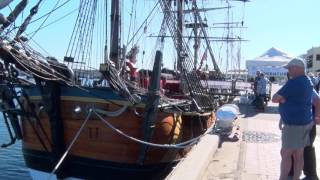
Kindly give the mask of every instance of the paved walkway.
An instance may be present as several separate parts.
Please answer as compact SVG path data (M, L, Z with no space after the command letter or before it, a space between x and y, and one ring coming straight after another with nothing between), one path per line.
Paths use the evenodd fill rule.
M278 127L279 117L277 104L269 103L265 113L256 113L252 106L240 106L241 114L239 121L241 132L240 140L236 142L223 142L218 150L212 158L202 179L203 180L230 180L234 179L245 180L275 180L279 178L280 170L280 161L281 133ZM320 174L320 142L319 138L320 132L320 128L317 126L317 136L315 141L316 151L318 156L317 160L318 168L318 174ZM274 92L280 87L274 86Z

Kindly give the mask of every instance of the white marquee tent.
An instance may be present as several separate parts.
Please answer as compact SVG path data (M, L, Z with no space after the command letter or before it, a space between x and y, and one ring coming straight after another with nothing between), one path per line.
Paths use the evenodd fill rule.
M281 77L286 77L287 69L283 68L283 66L287 64L293 57L282 51L276 48L273 47L260 56L254 59L246 61L246 67L248 71L248 76L251 77L255 76L257 71L259 71L264 72L267 76L272 77L278 77L283 78Z

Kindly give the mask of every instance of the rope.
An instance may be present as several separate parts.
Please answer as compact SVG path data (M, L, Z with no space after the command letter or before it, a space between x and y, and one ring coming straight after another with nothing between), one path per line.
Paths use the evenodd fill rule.
M180 59L182 77L186 84L187 84L188 90L192 98L200 105L201 109L196 109L200 112L202 108L207 109L212 109L213 107L212 100L206 92L206 90L202 85L200 82L200 78L194 70L193 65L191 61L192 54L190 49L184 39L181 39L181 52L179 53L184 53L187 55L182 59ZM168 2L164 1L160 1L161 8L164 13L164 17L166 21L169 30L174 40L176 49L179 49L179 43L178 45L179 40L177 36L179 35L182 36L182 32L172 23L177 21L177 19L173 14L169 5Z
M27 34L32 34L37 32L38 31L47 27L63 19L77 11L79 8L77 8L68 13L47 24L42 26L43 27L40 27L36 30L32 32L31 32Z
M72 141L65 152L60 159L50 174L48 178L48 180L50 180L62 163L72 147L75 142L78 138L80 134L85 126L87 122L91 116L92 112L92 109L89 109L89 112L85 120L82 124L80 128L76 134Z
M80 68L79 68L77 63L75 68L72 64L72 69L80 69L79 74L76 75L83 78L86 70L85 64L89 65L90 67L90 63L89 61L91 57L92 45L92 39L95 22L94 20L96 16L97 4L97 0L94 0L90 1L85 10L84 13L79 21L80 21L78 26L80 26L79 37L75 37L77 42L75 47L74 56L76 60L77 58L79 63L80 61ZM83 72L82 74L80 73Z
M207 134L211 133L214 126L210 126L205 133L197 137L181 143L175 144L159 144L143 141L133 137L126 134L120 130L116 128L107 121L101 117L101 116L96 112L101 110L92 109L90 108L87 116L80 128L77 132L67 149L62 156L50 174L48 178L48 180L50 180L52 177L56 172L70 151L72 147L78 138L86 124L90 118L93 112L102 122L103 122L110 128L118 133L123 136L135 142L146 145L154 147L163 148L171 148L182 149L187 147L193 145L198 142L198 140Z
M123 136L126 138L138 143L154 147L161 148L170 148L183 149L187 147L191 146L197 143L199 139L208 134L212 132L213 126L213 125L209 127L205 133L197 137L196 137L184 142L176 144L160 144L147 142L133 137L116 128L110 123L100 116L95 109L92 109L93 113L96 114L99 119L103 122L110 128L114 131Z
M126 46L128 46L134 39L134 38L141 29L145 24L148 20L151 15L152 15L154 11L157 7L161 0L158 0L157 2L150 12L147 17L142 23L136 32L135 32L130 40L128 40Z
M53 12L53 10L50 12L49 13L41 24L36 30L37 31L34 31L32 35L30 34L32 33L27 34L32 36L31 37L32 40L33 38L42 27L48 19ZM61 0L58 0L53 9L55 9L58 5L60 1ZM38 4L37 5L38 7L39 5L42 1L43 0L39 0Z
M45 17L50 15L51 14L55 11L59 9L65 5L70 1L72 0L66 0L66 1L57 7L53 9L47 13L39 17L38 18L33 20L28 23L31 24L38 21L39 20ZM21 26L17 26L14 28L18 28Z
M15 38L20 38L21 34L24 33L24 32L27 28L30 22L30 21L34 15L38 13L38 11L40 4L42 1L43 0L39 0L37 4L31 8L30 13L24 21L20 27L17 33Z
M79 27L78 23L80 23L79 20L81 18L82 18L81 14L83 10L82 11L83 7L82 8L83 4L81 2L79 6L78 10L79 8L78 14L76 19L76 23L73 29L70 40L69 41L69 42L65 56L68 57L66 56L71 56L73 51L73 48L75 43L76 38L73 36L76 36L77 31L78 33ZM69 50L71 47L72 49L71 49L69 53Z
M124 106L118 110L111 112L109 111L105 111L100 109L96 109L96 113L97 112L101 114L107 115L109 117L116 117L120 115L124 112L125 112L128 107L127 105L125 106Z
M62 3L62 4L51 11L47 13L36 19L29 22L28 25L38 21L43 18L49 15L55 11L59 9L69 2L70 1L72 0L67 0L66 2ZM14 26L13 28L9 29L8 29L7 33L10 33L16 29L20 28L21 26L21 25L19 26ZM24 19L23 17L23 13L22 16L22 20ZM34 33L33 31L32 33ZM31 34L30 32L29 34Z
M128 29L127 41L126 43L128 46L129 37L131 32L132 18L133 11L134 7L133 9L135 1L135 0L132 1L130 16L129 27L128 26L129 31Z

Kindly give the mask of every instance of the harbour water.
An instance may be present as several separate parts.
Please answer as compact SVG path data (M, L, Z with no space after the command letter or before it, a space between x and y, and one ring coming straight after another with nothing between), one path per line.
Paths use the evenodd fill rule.
M13 145L6 148L0 148L0 180L31 180L24 162L21 150L21 141L17 141L16 144ZM9 137L2 115L0 117L0 145L4 143L8 143L10 138Z

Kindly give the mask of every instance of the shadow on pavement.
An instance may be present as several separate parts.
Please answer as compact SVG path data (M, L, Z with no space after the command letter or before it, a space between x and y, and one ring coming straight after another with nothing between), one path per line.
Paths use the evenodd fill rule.
M220 129L216 129L215 134L219 136L219 141L218 148L221 148L223 143L226 142L236 142L240 140L240 134L241 136L240 130L240 126L238 125L236 125L230 128Z
M265 111L260 111L256 110L254 106L249 104L238 104L239 109L241 116L242 114L244 118L248 117L252 117L260 113L271 114L276 114L280 113L278 111L278 106L267 106L265 107Z
M279 113L278 108L278 106L267 106L264 113L274 114L278 114Z

